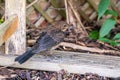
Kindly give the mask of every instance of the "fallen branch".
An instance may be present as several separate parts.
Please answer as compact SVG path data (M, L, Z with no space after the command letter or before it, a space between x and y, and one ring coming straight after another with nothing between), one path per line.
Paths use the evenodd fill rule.
M120 52L118 51L112 50L108 50L96 48L92 48L78 45L73 43L72 43L63 42L58 45L61 46L70 47L70 48L82 50L91 52L103 54L103 53L106 54L116 55L120 55Z
M74 7L73 6L72 1L68 1L68 3L70 6L70 7L74 14L80 26L79 28L81 32L85 34L87 37L88 35L88 34L80 19L80 17L78 13Z
M112 50L108 50L96 48L91 47L93 48L89 47L83 46L72 43L65 42L61 42L58 46L70 47L71 48L81 50L92 52L97 53L104 54L102 53L107 54L116 55L120 55L120 51ZM35 41L36 40L28 40L28 44L33 44Z

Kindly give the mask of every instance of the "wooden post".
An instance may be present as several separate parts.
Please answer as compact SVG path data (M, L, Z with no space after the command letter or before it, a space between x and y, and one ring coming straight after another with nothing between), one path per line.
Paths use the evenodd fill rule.
M20 54L24 52L26 48L26 17L25 13L26 9L25 11L25 6L26 0L5 0L5 17L6 19L10 17L11 15L16 14L18 17L18 28L14 34L9 38L5 44L5 50L6 54L10 53L11 54Z

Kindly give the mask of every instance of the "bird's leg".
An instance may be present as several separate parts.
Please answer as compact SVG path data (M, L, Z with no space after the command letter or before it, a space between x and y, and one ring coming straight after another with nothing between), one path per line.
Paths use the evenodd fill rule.
M52 59L56 57L51 54L53 54L53 50L55 50L59 45L60 44L57 45L53 47L48 51L46 51L46 55L44 56L48 57L52 58Z

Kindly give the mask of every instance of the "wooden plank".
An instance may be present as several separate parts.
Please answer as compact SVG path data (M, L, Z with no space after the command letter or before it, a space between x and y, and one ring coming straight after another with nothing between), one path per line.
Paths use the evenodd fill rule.
M21 65L17 63L13 65L12 65L14 62L14 58L17 56L6 56L0 55L0 65L3 66L9 66L11 65L13 67L23 68L32 69L41 70L54 71L58 71L62 69L66 70L67 72L74 73L80 73L82 74L87 73L91 72L89 73L94 73L98 74L102 76L113 77L120 77L120 57L115 56L101 55L85 53L71 52L57 51L53 51L54 54L51 56L44 56L40 55L40 56L38 55L33 57L28 61L25 63Z
M16 31L18 24L18 19L16 15L13 15L3 23L0 25L0 47L12 34Z
M18 17L18 28L14 34L9 38L5 45L5 50L7 54L9 53L20 54L24 52L26 48L26 20L25 22L26 18L26 14L25 16L26 12L25 14L26 9L25 6L26 0L5 0L5 16L6 20L8 17L9 19L11 15L16 14Z

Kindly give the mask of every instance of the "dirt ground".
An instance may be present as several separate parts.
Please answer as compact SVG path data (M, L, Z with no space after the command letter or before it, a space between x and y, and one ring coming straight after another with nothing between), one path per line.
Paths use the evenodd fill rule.
M10 68L4 68L0 67L2 68L0 71L0 80L115 80L120 80L120 78L116 78L116 79L115 78L111 78L100 76L96 74L89 73L83 74L79 74L67 73L66 71L62 70L58 72L43 71L37 70L22 69Z

